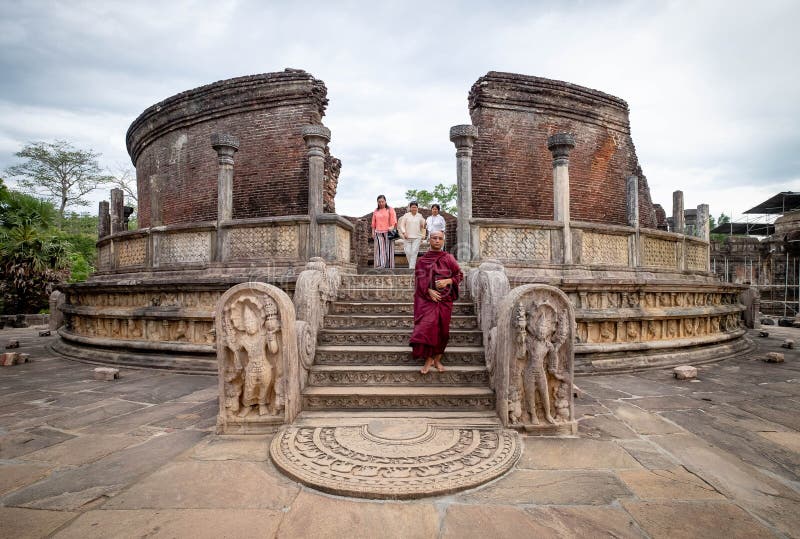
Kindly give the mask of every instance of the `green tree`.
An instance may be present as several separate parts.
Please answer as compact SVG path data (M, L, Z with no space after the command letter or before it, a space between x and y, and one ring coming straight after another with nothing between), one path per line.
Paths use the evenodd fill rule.
M405 194L408 202L416 200L421 208L430 208L431 204L438 203L443 211L457 216L457 207L456 203L457 197L457 188L456 184L444 184L440 183L435 186L432 191L421 189L420 190L412 189L407 190Z
M0 300L5 313L34 313L47 306L49 295L55 285L65 279L68 274L70 247L69 243L48 231L56 214L52 205L25 194L5 189L0 191L0 255Z
M52 143L44 142L32 142L27 144L15 155L25 161L7 169L6 173L16 179L20 187L29 193L42 195L51 200L57 205L59 218L63 219L67 207L73 205L84 206L89 204L86 195L103 184L110 183L112 176L103 174L97 160L100 154L90 150L83 150L76 148L66 141L58 140Z

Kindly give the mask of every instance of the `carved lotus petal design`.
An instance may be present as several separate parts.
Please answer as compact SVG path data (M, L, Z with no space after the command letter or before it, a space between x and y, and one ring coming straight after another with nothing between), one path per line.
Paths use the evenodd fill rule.
M508 430L440 426L410 421L399 420L389 423L372 423L359 426L286 427L274 437L270 449L272 459L277 467L290 477L319 490L342 495L378 499L404 499L445 494L478 486L507 472L518 460L521 450L518 433ZM310 450L309 442L313 443L315 450Z

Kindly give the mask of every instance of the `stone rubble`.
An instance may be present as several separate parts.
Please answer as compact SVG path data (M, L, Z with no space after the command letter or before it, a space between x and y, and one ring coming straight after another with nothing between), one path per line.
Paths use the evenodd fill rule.
M785 362L783 353L775 352L768 352L763 360L763 361L771 363L781 363Z
M107 367L98 367L94 369L94 380L100 380L111 381L120 378L119 369Z
M687 365L676 367L673 370L673 374L676 379L681 380L693 379L697 377L697 368Z

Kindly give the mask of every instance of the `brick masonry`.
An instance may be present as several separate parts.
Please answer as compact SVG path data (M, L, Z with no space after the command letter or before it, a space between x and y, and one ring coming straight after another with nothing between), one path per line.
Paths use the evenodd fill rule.
M574 134L576 145L570 156L570 213L573 220L626 225L626 178L633 173L639 177L640 225L656 229L657 222L646 179L641 170L630 134L629 110L626 102L610 95L569 83L536 77L492 71L477 81L469 93L469 104L472 123L478 127L479 137L475 143L472 162L473 214L474 218L512 218L553 220L552 156L547 147L547 137L560 131Z
M218 166L216 153L210 145L210 136L214 133L232 134L240 140L239 150L235 157L233 188L233 219L305 214L308 210L308 163L306 146L299 130L306 124L320 124L327 104L325 84L304 71L288 69L282 72L248 76L217 82L173 96L145 110L132 124L127 135L128 150L137 169L139 225L143 227L212 220L216 219ZM334 211L333 203L341 162L328 154L325 167L326 211Z

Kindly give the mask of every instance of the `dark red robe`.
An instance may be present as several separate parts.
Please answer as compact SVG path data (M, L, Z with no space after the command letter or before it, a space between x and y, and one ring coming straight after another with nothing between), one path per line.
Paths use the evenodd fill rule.
M443 251L428 251L418 259L415 268L414 321L414 327L410 340L413 351L413 357L425 359L443 353L448 342L453 303L458 297L458 285L463 279L463 274L458 264L452 255ZM428 289L435 289L435 280L451 278L454 284L438 291L442 297L441 301L435 302L429 296Z

